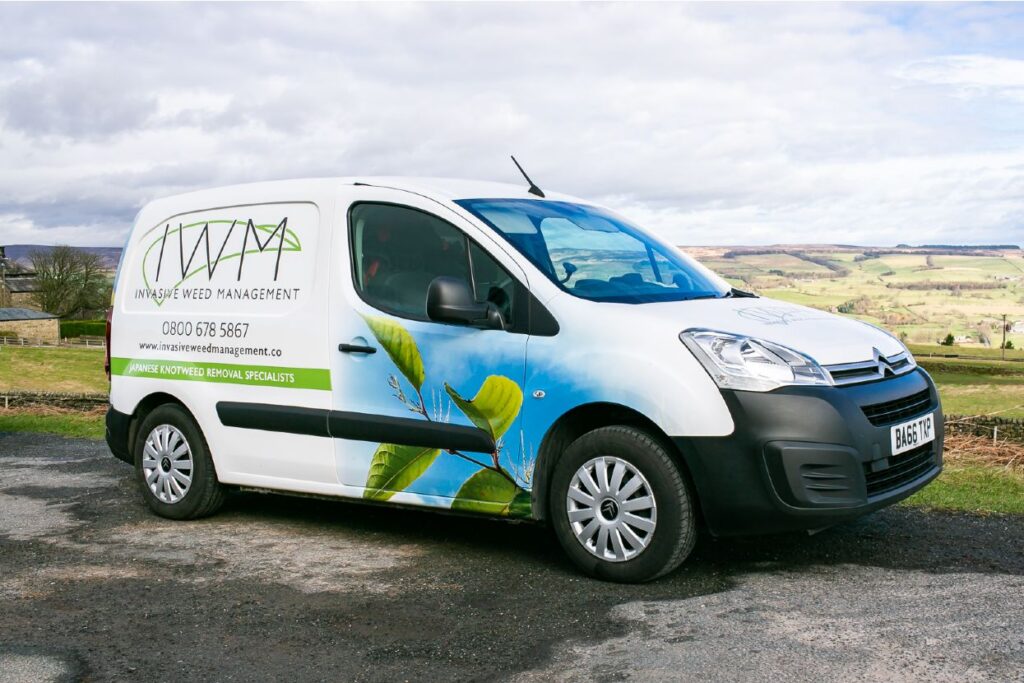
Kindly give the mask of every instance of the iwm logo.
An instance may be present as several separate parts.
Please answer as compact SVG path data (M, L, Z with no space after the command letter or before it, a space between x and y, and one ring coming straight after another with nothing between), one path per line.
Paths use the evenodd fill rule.
M205 220L173 227L170 223L166 224L160 236L148 244L142 262L143 287L135 291L135 298L154 300L159 306L169 299L241 299L254 297L252 287L233 286L250 280L265 285L278 282L281 272L284 253L302 251L302 245L294 231L288 228L288 216L276 223L257 223L252 219ZM271 297L260 287L259 298L280 298L285 294L275 292ZM215 288L211 286L217 273L223 273L216 279L225 286Z

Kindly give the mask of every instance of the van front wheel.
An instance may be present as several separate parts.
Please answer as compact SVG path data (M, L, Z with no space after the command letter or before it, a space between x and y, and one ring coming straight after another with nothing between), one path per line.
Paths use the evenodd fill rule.
M135 447L135 470L143 495L149 507L158 515L173 519L192 519L212 514L222 505L225 495L224 490L218 481L205 439L189 413L178 404L164 404L151 411L141 422Z
M569 446L554 468L549 504L555 531L563 547L574 563L587 573L598 578L623 582L644 582L666 574L682 563L692 550L696 536L692 498L680 469L662 445L642 430L627 426L612 426L597 429L582 436Z

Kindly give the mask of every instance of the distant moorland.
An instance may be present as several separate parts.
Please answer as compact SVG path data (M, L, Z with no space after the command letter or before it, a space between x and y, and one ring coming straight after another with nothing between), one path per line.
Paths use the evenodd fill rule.
M17 244L13 245L3 245L5 256L23 267L29 267L31 263L30 254L39 251L46 252L54 247L48 245L26 244ZM85 251L100 255L104 267L112 270L116 269L122 251L121 247L77 247Z
M885 327L912 344L933 344L953 333L957 346L997 349L1002 341L1002 315L1012 327L1006 338L1018 350L1024 343L1024 253L1016 246L968 247L945 245L885 248L829 245L779 245L768 247L702 247L686 246L681 248L741 288L774 298L854 316Z

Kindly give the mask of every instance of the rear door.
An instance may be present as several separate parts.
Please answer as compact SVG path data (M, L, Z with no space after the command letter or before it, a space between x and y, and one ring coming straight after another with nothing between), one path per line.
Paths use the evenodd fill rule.
M358 187L338 206L331 328L333 407L331 430L335 443L338 477L343 484L363 488L362 495L369 499L422 504L503 515L529 515L529 472L533 470L519 433L525 371L527 290L525 274L487 234L447 207L414 194L381 188ZM464 278L472 286L478 301L491 301L504 313L507 329L479 329L430 321L426 315L426 293L431 280L441 275Z

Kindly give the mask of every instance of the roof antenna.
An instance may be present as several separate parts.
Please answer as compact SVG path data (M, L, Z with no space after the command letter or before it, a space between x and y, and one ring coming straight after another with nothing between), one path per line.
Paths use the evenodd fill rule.
M510 157L520 172L529 184L528 192L545 199L545 194L529 177L523 168L515 158L514 155Z

